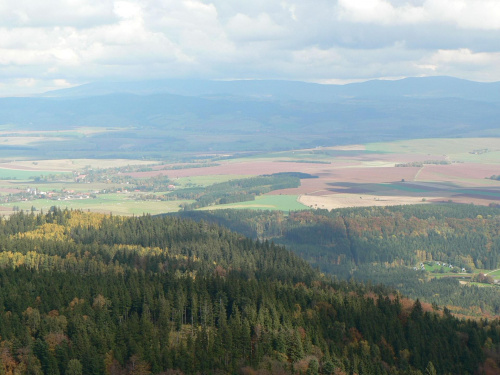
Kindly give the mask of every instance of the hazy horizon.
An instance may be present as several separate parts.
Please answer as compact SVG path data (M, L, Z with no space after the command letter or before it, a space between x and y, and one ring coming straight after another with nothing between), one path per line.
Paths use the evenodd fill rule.
M170 1L166 0L128 1L104 0L49 0L42 2L4 0L0 6L0 96L26 95L98 81L120 81L180 78L219 80L268 79L340 84L378 79L395 79L426 76L448 76L480 82L500 81L500 3L489 0L467 0L456 2L445 0L410 0L403 2L395 0L352 1L342 0L327 2L316 0L306 3L291 0L246 2L242 1L202 0Z

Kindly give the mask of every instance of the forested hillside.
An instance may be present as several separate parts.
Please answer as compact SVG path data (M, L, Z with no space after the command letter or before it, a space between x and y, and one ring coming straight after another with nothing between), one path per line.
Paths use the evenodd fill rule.
M286 216L279 212L226 210L222 211L181 213L188 217L213 221L251 237L271 240L283 244L320 269L341 279L351 279L394 287L405 295L441 305L445 305L455 313L478 316L500 315L500 287L486 288L474 285L462 287L458 279L428 280L433 276L419 270L414 272L413 267L422 262L432 263L441 262L454 265L454 271L465 269L469 272L479 269L494 270L500 268L500 212L499 208L468 205L445 204L441 205L424 205L388 207L350 208L330 211L322 210L293 212Z
M443 205L423 205L380 207L350 208L329 211L323 210L293 212L287 216L279 212L247 211L214 211L210 213L186 213L182 215L193 218L215 221L254 238L271 239L291 246L304 258L323 267L327 270L343 264L353 264L380 263L413 265L418 261L436 260L452 263L460 267L492 269L500 268L500 208L469 205L445 204Z
M233 373L254 374L417 374L430 373L470 374L482 370L491 373L499 370L500 326L498 321L460 321L446 311L440 315L424 305L353 283L333 282L315 272L306 262L282 248L266 241L256 242L216 225L168 217L155 218L148 216L127 218L70 211L53 210L46 214L20 213L0 222L0 374L157 374Z

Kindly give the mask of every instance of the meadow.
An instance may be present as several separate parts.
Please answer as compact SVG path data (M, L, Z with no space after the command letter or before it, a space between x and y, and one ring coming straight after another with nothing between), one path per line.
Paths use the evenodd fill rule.
M270 210L272 211L277 210L285 212L309 209L309 207L298 202L298 196L294 195L265 195L261 196L257 196L254 201L241 202L233 204L226 204L206 207L199 210L228 209L241 209L264 210Z
M68 208L82 210L88 210L94 212L118 214L119 215L126 215L161 214L167 212L177 212L180 208L180 204L193 202L188 200L178 201L144 201L131 199L129 194L103 194L95 198L79 198L63 200L39 199L35 201L26 201L11 203L4 203L0 204L0 213L5 214L9 214L14 212L14 206L20 210L31 211L31 210L47 212L53 207L62 208L60 209Z
M434 262L428 262L424 264L425 271L430 273L430 278L456 278L460 279L460 283L466 285L475 285L483 287L499 287L499 285L493 284L488 284L471 281L475 275L483 274L490 276L495 280L500 280L500 270L494 270L494 271L476 268L469 270L471 272L463 272L460 268L456 267L452 269L446 266L438 265Z
M35 170L26 170L6 169L0 168L0 180L24 180L33 179L56 174L65 174L71 176L70 172L57 171Z
M487 275L491 276L496 279L500 279L500 270L495 270L497 271L490 272L486 272Z

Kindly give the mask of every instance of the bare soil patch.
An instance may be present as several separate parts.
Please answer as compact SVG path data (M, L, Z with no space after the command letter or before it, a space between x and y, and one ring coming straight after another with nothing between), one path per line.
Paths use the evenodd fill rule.
M3 169L19 170L34 171L41 170L41 169L36 167L32 167L25 165L10 163L0 163L0 168Z
M48 142L63 141L68 139L61 137L59 137L29 136L3 136L0 144L7 145L14 145L18 146L27 145L34 143Z
M357 144L359 145L347 145L330 147L327 149L346 151L351 151L366 150L366 146L365 145L361 145Z
M299 202L312 208L319 208L331 210L339 208L352 207L385 206L415 204L422 204L427 203L422 201L422 198L402 196L378 197L373 195L337 194L332 194L330 195L317 196L309 195L303 195L299 197Z
M13 194L15 194L23 191L25 190L14 188L0 188L0 193Z

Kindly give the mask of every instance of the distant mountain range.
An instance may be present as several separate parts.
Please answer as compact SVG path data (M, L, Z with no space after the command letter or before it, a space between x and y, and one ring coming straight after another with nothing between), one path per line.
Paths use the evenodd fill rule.
M433 98L457 98L493 102L500 101L500 82L486 83L469 81L451 77L439 76L435 77L409 78L398 80L373 80L365 82L341 85L309 83L294 81L253 80L221 81L195 80L164 80L129 82L95 82L71 88L47 92L43 97L83 97L121 93L141 95L168 94L186 96L218 98L225 97L237 97L266 100L293 100L317 102L329 102L352 98L384 98L401 97L426 99Z
M428 77L424 78L409 78L397 81L373 81L343 85L332 85L287 81L231 81L167 80L132 82L100 82L49 92L37 97L0 98L0 124L16 130L58 130L79 127L118 127L127 129L113 134L113 139L94 135L49 147L42 153L48 157L57 157L57 146L72 152L79 150L81 156L110 156L131 157L161 157L166 153L183 151L194 152L222 152L263 151L416 138L445 137L475 137L500 136L500 82L490 83L473 82L447 77Z

